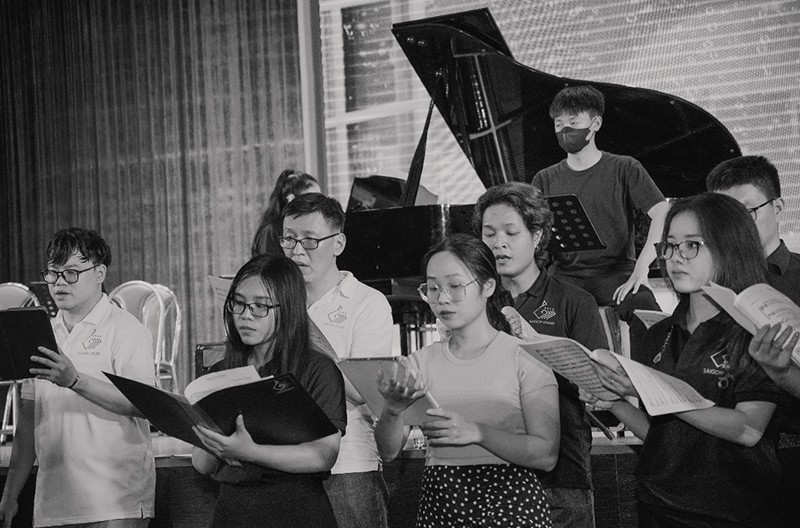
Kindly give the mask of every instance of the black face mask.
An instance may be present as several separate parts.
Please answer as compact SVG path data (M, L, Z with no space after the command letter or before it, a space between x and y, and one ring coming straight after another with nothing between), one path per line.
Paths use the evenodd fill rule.
M583 128L579 129L566 126L556 133L558 143L560 147L568 153L574 154L582 150L591 140L586 138L589 132L590 127Z

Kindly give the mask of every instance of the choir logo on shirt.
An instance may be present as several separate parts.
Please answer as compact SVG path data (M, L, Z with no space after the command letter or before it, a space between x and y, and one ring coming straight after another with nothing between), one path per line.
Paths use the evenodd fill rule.
M274 393L279 394L293 390L295 388L290 380L273 380L273 389Z
M554 308L553 308L548 305L546 300L543 300L539 308L533 311L533 316L537 319L529 321L532 324L544 324L553 325L554 323L549 320L556 316L556 312Z
M720 376L724 375L729 367L729 355L722 350L711 355L710 358L715 368L709 368L707 367L703 369L703 374L710 374L716 376Z
M336 309L328 314L328 319L331 323L335 325L340 326L347 320L347 314L340 304Z
M82 342L84 352L79 352L79 354L88 355L95 355L99 354L99 351L95 351L96 348L102 344L103 339L101 335L96 333L94 333L91 335Z

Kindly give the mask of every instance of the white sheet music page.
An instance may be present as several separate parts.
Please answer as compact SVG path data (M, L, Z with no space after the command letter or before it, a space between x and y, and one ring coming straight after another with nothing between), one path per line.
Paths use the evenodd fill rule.
M652 326L658 322L670 316L670 314L666 312L655 310L648 310L638 309L634 311L634 315L644 323L645 327L649 329Z
M757 328L769 324L775 324L780 323L783 327L790 326L796 331L800 331L800 308L793 301L770 285L764 284L756 284L745 289L736 297L735 304L739 309L750 316ZM800 366L800 342L792 352L792 360Z
M525 351L539 361L585 390L603 400L613 400L620 399L617 395L607 390L603 385L591 364L593 360L589 356L590 351L578 343L570 339L545 336L540 334L540 339L534 342L530 340L519 346Z
M184 394L188 401L193 405L206 396L216 391L230 387L248 384L262 379L253 365L247 366L229 369L204 375L188 384L184 391Z
M713 402L706 399L687 383L679 379L660 372L623 356L615 355L615 357L623 367L638 393L648 413L653 416L708 408L714 406Z

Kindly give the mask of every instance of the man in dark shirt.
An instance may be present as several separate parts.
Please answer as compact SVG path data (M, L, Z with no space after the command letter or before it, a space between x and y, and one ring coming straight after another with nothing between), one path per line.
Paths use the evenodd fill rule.
M719 163L707 176L707 187L709 191L722 193L737 199L747 208L754 220L766 255L771 285L800 305L800 254L791 252L779 237L779 219L785 207L781 194L778 170L763 156L743 156ZM792 526L800 517L800 503L796 500L800 495L800 401L790 409L779 409L775 419L778 430L778 456L784 476L785 503L788 508L786 519ZM773 381L800 400L800 368L789 360L779 365L756 358Z
M473 227L493 252L503 287L512 294L516 309L535 330L543 334L570 337L590 349L607 348L607 342L596 302L589 293L540 271L536 259L547 245L553 216L541 194L531 186L515 182L492 187L478 199L473 215ZM560 396L561 440L558 463L552 472L538 474L551 506L554 527L594 527L594 519L590 461L591 430L575 385L556 374Z

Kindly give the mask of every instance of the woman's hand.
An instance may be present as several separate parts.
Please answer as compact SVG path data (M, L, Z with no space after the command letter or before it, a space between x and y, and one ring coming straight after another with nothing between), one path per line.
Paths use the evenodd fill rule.
M472 444L477 444L481 441L482 435L480 427L477 423L468 421L458 414L444 409L428 409L427 415L440 418L440 419L423 423L420 427L429 444L433 446L462 446Z
M579 388L579 397L584 403L589 404L592 408L602 410L610 410L613 406L616 401L609 401L600 399L596 396L581 388Z
M752 338L747 351L771 377L784 375L790 372L792 353L800 338L800 333L794 332L792 326L786 326L781 332L781 324L762 326Z
M399 365L395 364L391 373L387 374L380 370L378 377L378 389L385 401L385 411L398 415L404 411L412 404L427 393L428 387L424 380L406 364Z
M192 428L203 444L211 453L220 458L227 461L232 460L247 461L251 449L255 444L251 436L245 427L241 413L236 420L236 430L231 436L225 436L202 426L196 426Z
M600 363L592 362L591 365L597 374L605 388L621 397L629 396L638 398L638 394L630 379L621 365L614 369Z

